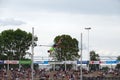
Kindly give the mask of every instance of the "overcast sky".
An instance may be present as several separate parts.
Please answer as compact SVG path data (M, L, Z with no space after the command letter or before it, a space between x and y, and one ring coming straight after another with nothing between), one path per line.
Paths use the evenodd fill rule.
M79 42L80 40L80 34L82 31L83 35L83 48L84 46L83 55L83 59L87 60L88 59L88 55L87 50L88 49L87 44L88 38L87 40L88 34L87 35L88 32L83 28L87 27L91 27L90 34L89 32L90 38L89 40L90 44L90 50L93 50L101 56L116 56L120 55L120 35L119 37L120 31L120 0L0 0L0 32L1 32L7 29L15 29L19 28L28 32L32 32L32 27L34 27L35 33L35 34L38 38L38 44L43 45L52 45L53 43L54 38L59 35L65 34L69 35L74 38L76 38ZM35 50L35 56L48 56L47 50L50 48L42 47L36 47Z

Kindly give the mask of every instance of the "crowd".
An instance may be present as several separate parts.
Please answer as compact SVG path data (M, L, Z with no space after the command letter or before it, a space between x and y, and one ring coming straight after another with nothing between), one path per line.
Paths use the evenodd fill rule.
M34 70L34 79L37 80L77 80L77 77L81 74L76 73L73 71L65 71L61 70L57 71L52 71L44 69L37 69L39 70ZM29 68L27 69L20 69L22 70L17 69L13 69L8 71L4 69L1 69L0 72L0 80L30 80L31 78L31 69Z
M34 80L80 80L80 71L71 70L63 71L65 70L52 71L44 69L36 69L38 70L34 70ZM1 69L0 72L0 80L31 80L31 70L30 68L26 69L20 69L20 71L17 67L16 69L12 69L8 71L5 69ZM91 74L91 77L105 77L109 74L110 74L115 77L118 77L116 76L120 77L120 70L115 70L111 69L113 70L103 71L101 70L97 71L93 71L89 72L83 69L83 77L90 77Z
M17 67L16 69L7 70L5 69L1 69L0 72L0 80L23 80L29 78L30 78L31 74L31 69L30 68L26 69L21 69L20 71Z

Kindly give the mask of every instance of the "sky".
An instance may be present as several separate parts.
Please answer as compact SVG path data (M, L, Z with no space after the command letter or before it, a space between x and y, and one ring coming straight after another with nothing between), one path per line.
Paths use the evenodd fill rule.
M15 30L19 28L28 32L32 32L32 27L34 27L34 35L38 37L38 41L37 44L40 45L53 45L53 41L56 36L65 34L77 39L80 43L80 35L82 32L83 36L83 58L84 60L88 60L89 56L88 51L88 31L84 29L91 26L91 30L89 30L89 51L93 50L98 54L101 56L120 56L120 35L119 37L120 31L120 0L0 0L0 32L1 32L8 29L13 29ZM43 58L48 57L49 53L47 53L48 48L50 47L38 46L34 49L34 56L45 57Z

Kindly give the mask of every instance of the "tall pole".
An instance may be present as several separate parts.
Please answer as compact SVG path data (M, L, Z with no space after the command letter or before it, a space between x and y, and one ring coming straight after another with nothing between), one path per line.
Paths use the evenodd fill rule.
M19 47L20 58L19 56L19 60L20 62L21 60L21 56L20 49ZM21 65L19 61L19 69L20 70L21 69Z
M84 29L87 30L88 30L88 59L90 63L90 58L89 47L89 30L92 28L89 27ZM88 72L90 70L89 63L88 64Z
M65 72L66 70L66 56L65 58Z
M34 56L33 58L34 54L34 28L32 28L32 50L31 48L32 52L31 57L32 62L31 65L31 71L32 69L31 74L32 79L30 80L33 80L33 76L34 78L33 74L33 70L34 70L33 66Z
M10 63L9 56L8 56L8 60L7 60L7 75L8 75L8 78L10 78L10 71L9 71L9 67L10 66L9 63ZM9 80L9 79L8 79Z
M81 70L81 74L80 78L81 78L80 80L82 80L82 34L81 32L81 62L80 60L81 64L81 68L80 66Z

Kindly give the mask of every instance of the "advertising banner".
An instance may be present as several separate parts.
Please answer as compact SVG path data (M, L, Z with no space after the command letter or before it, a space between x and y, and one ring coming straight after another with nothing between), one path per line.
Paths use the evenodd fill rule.
M7 64L19 64L19 61L17 60L5 60L4 63Z
M2 60L0 60L0 64L4 64L4 61Z
M82 61L82 64L88 64L90 62L88 61ZM77 64L81 64L81 61L77 61Z
M48 61L36 61L33 63L40 64L48 64Z
M117 61L115 60L113 61L106 61L106 64L117 64Z
M29 60L22 60L18 62L21 64L29 64L33 63Z

